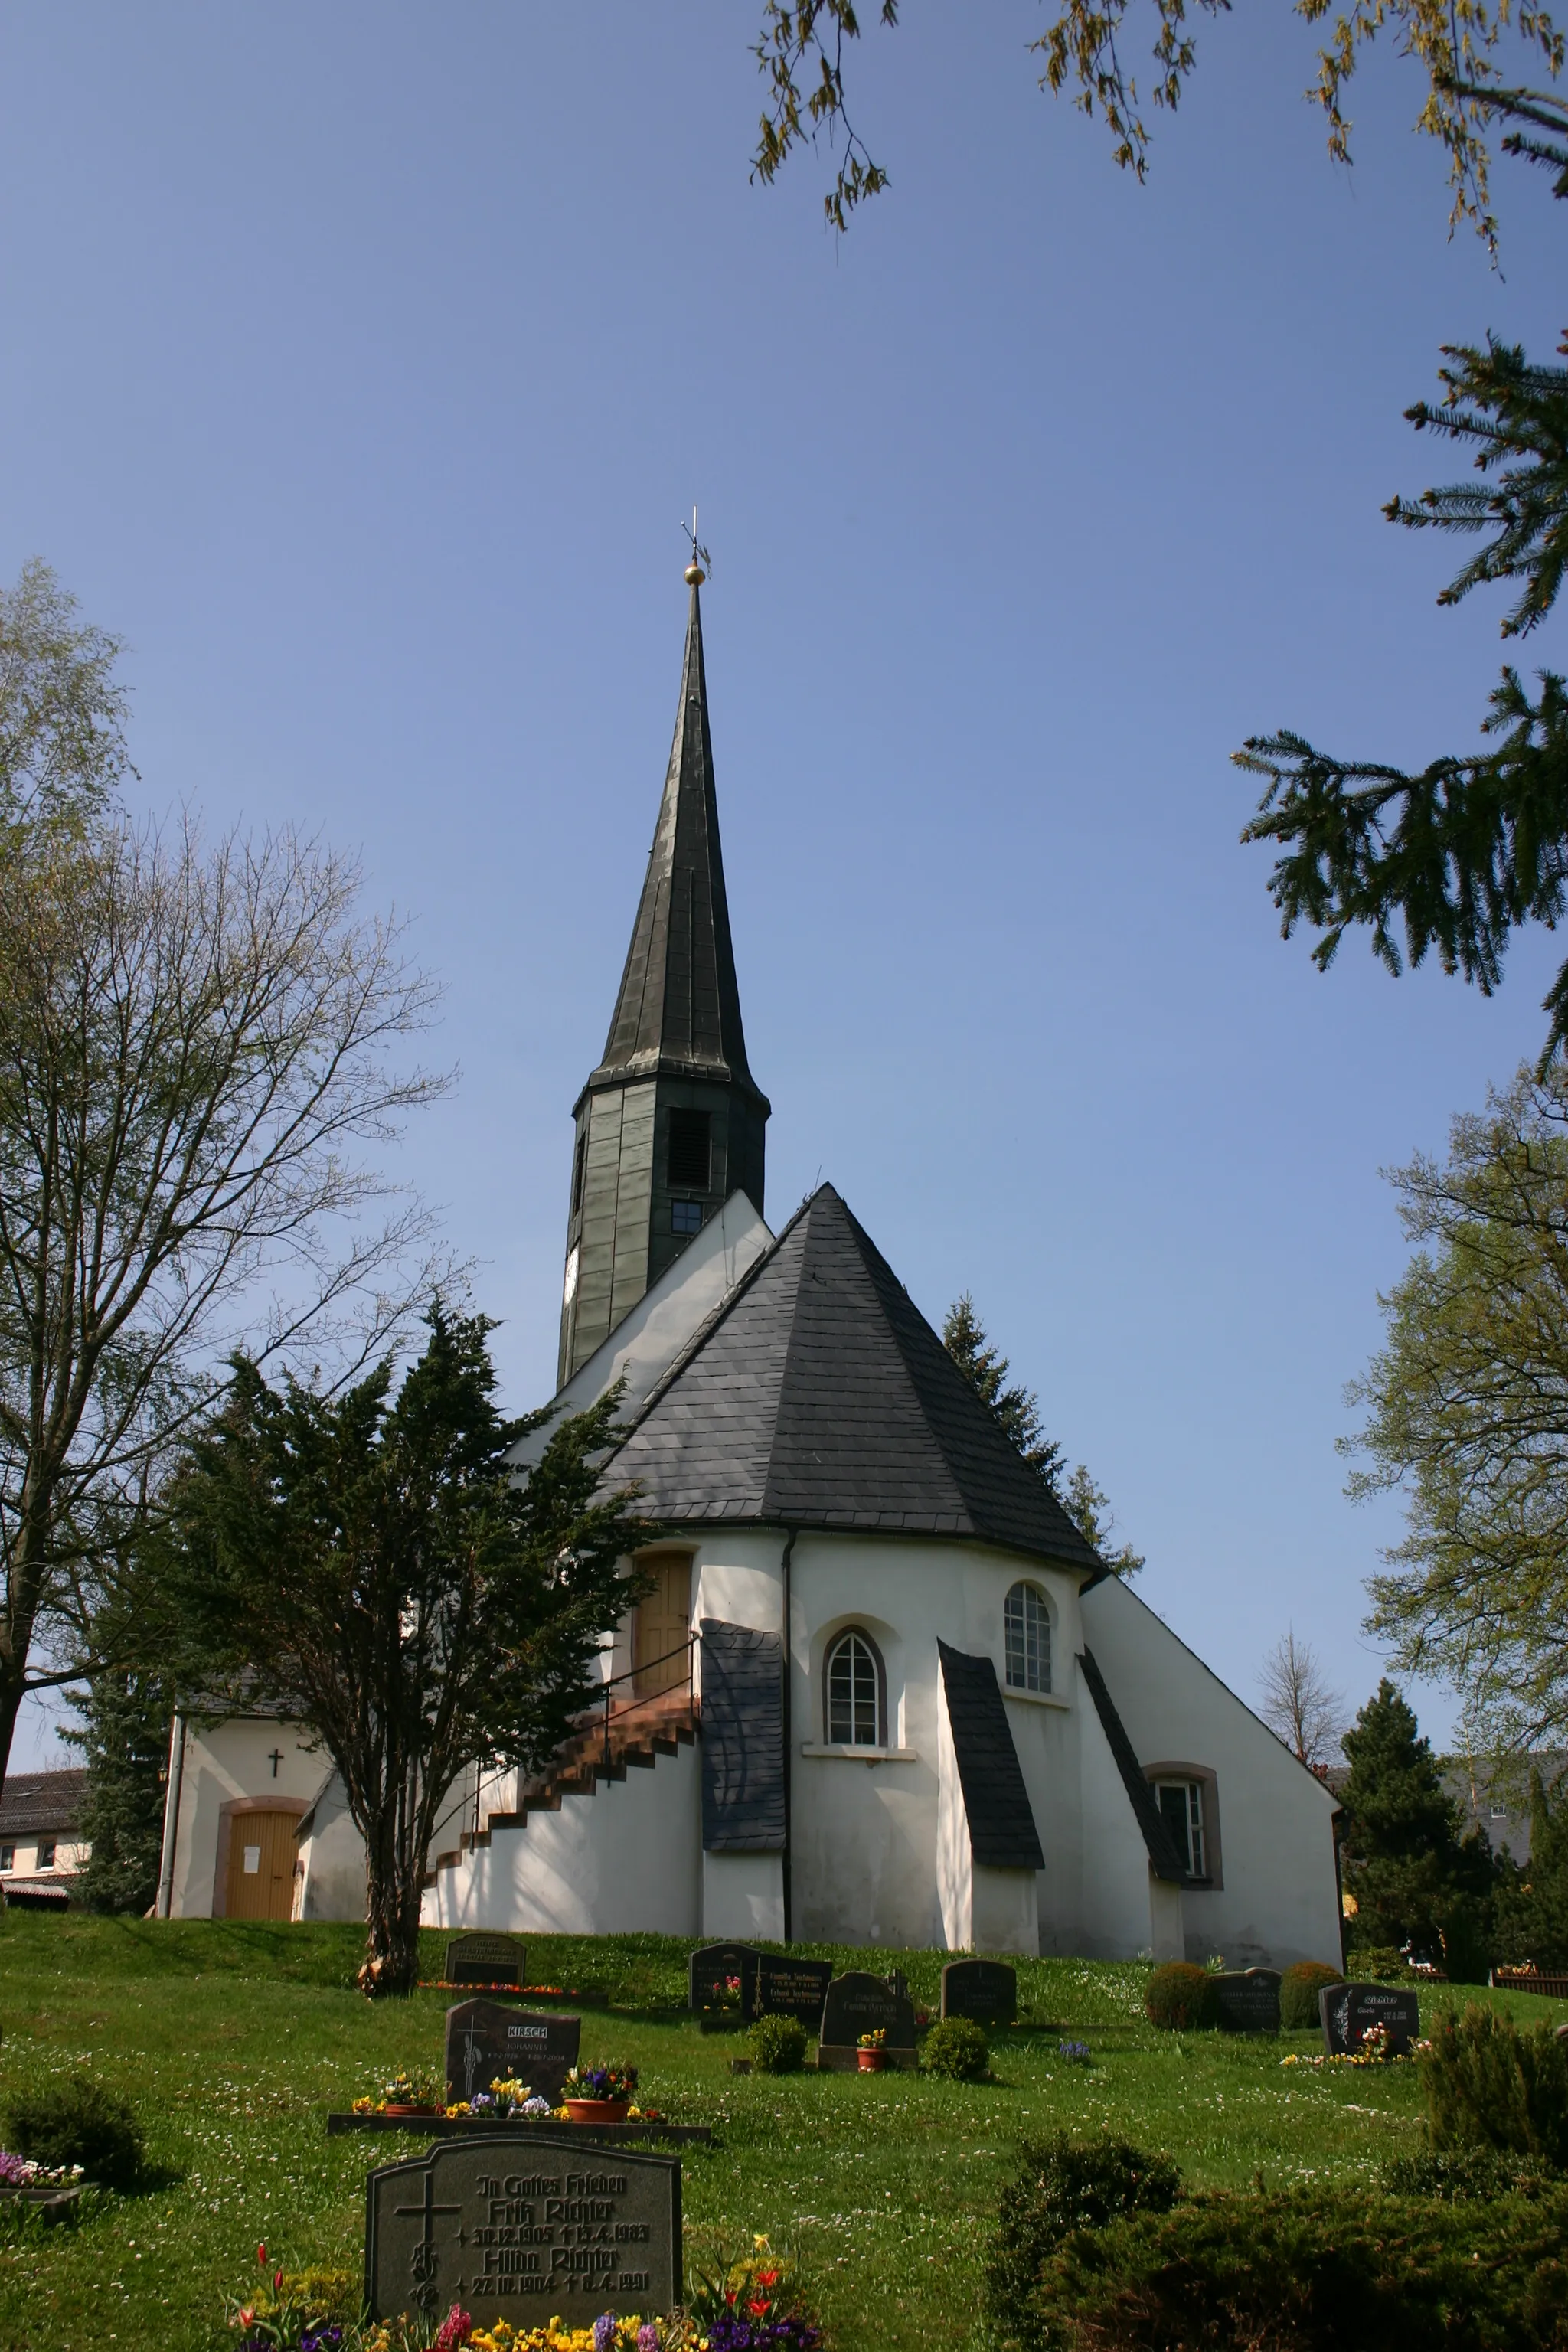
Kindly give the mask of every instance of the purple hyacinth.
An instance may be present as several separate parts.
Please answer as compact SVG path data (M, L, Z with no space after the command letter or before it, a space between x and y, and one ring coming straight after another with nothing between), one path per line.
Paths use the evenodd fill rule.
M616 2321L614 2314L606 2311L595 2321L593 2331L594 2352L613 2352L616 2329Z
M659 2332L656 2322L648 2319L639 2327L636 2340L637 2352L661 2352Z

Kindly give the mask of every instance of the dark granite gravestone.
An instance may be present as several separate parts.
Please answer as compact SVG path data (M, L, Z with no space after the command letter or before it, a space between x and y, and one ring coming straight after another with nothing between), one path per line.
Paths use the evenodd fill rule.
M699 2013L705 2030L742 2030L752 2021L755 2014L756 1972L763 1957L757 1948L736 1943L722 1943L693 1951L689 1961L689 2008Z
M811 2033L817 2032L833 1969L831 1963L763 1953L757 1956L752 2008L756 2015L785 2015L795 2017Z
M526 1981L524 1971L525 1947L521 1939L505 1935L472 1933L454 1937L447 1945L444 1979L447 1984L497 1986L514 1984L521 1989Z
M681 2301L681 2200L679 2160L540 2135L520 2139L488 2134L438 2141L425 2158L372 2170L366 2185L365 2299L374 2319L416 2314L434 2321L458 2302L483 2325L505 2318L521 2331L561 2315L570 2326L587 2326L603 2313L663 2315Z
M1415 1990L1373 1984L1351 1983L1325 1986L1320 1994L1320 2011L1326 2052L1331 2055L1354 2055L1370 2028L1377 2024L1387 2028L1393 2053L1404 2055L1420 2034L1418 1998Z
M819 2070L852 2070L858 2066L858 2039L862 2033L879 2029L885 2031L886 2063L891 2067L912 2070L917 2064L913 2006L906 1994L893 1990L888 1980L868 1972L852 1971L831 1980L823 2007L817 2058Z
M540 2015L478 1998L447 2009L446 2020L445 2063L448 2104L469 2100L476 2091L488 2091L492 2080L517 2078L529 2084L532 2091L558 2105L566 2072L577 2063L582 2021L574 2017Z
M1016 2016L1016 1972L1009 1964L982 1959L963 1959L945 1964L942 1975L941 2016L968 2018L984 2023L1010 2024Z
M1212 1979L1221 2029L1234 2032L1278 2033L1280 2029L1279 1996L1280 1971L1255 1967L1245 1971L1220 1972Z

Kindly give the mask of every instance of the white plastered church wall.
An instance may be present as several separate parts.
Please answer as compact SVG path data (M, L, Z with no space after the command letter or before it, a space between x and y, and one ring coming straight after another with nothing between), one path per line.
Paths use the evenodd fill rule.
M1233 1967L1289 1965L1302 1958L1338 1964L1341 1938L1332 1830L1335 1800L1255 1716L1122 1580L1110 1577L1083 1596L1086 1637L1143 1767L1186 1765L1215 1774L1222 1885L1183 1891L1184 1956L1199 1961L1220 1955Z
M232 1806L247 1802L261 1811L272 1801L284 1810L301 1812L321 1788L324 1769L321 1754L310 1748L301 1727L268 1717L237 1717L206 1727L187 1725L181 1778L170 1907L171 1916L212 1917L225 1874L224 1845L228 1837ZM363 1917L363 1874L356 1916ZM280 1759L274 1771L270 1754L276 1749Z
M1079 1694L1079 1754L1078 1801L1086 1856L1077 1950L1085 1958L1126 1958L1145 1955L1163 1959L1182 1957L1179 1887L1173 1929L1169 1902L1160 1903L1144 1838L1088 1686L1075 1662L1074 1672Z

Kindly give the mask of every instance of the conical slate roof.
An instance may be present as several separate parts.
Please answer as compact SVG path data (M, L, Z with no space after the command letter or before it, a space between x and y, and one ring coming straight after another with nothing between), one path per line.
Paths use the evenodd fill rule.
M615 1484L635 1478L643 1489L640 1508L665 1524L758 1522L965 1538L1046 1557L1097 1573L1101 1565L1040 1478L1013 1446L834 1187L822 1185L657 1386L608 1469Z
M678 716L666 782L645 882L604 1056L589 1085L613 1073L676 1072L735 1080L753 1088L747 1063L721 859L703 658L699 588L692 586Z

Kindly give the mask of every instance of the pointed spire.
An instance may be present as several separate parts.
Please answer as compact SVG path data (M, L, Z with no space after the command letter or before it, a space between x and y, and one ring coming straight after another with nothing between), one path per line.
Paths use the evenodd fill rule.
M604 1057L590 1085L614 1073L637 1075L679 1071L733 1081L755 1091L747 1063L722 866L703 660L700 594L703 573L695 561L686 571L691 593L679 701L667 778L643 889Z

